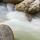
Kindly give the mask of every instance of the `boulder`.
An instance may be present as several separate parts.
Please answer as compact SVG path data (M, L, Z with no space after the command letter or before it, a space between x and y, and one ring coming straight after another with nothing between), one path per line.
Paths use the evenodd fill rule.
M37 0L32 3L31 4L29 9L28 10L29 13L35 13L40 12L40 5L39 7L40 3L39 0Z
M29 19L30 21L32 19L32 15L37 13L40 12L40 4L39 0L25 0L20 3L16 5L16 9L17 11L21 11L25 12Z
M39 11L39 7L40 9L39 5L39 3L40 5L39 0L33 0L35 1L31 0L27 0L29 1L25 0L20 3L16 5L16 10L26 12L26 11L30 12L28 11L33 11L34 13L34 10Z
M1 24L0 27L0 40L14 40L14 36L12 31L10 27L7 25Z
M0 0L0 3L4 1L2 0Z

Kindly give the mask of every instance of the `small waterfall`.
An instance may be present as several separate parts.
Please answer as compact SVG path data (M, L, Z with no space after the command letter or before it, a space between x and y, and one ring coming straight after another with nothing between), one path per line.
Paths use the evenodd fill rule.
M17 40L40 40L40 19L33 19L32 22L28 22L27 20L27 16L26 18L25 13L17 11L16 10L14 5L12 4L6 4L6 6L3 5L5 4L1 5L0 6L0 22L3 22L1 23L0 24L6 24L10 26L14 33L15 37L16 38L18 38L15 40L19 39ZM5 19L6 19L6 20L5 21Z

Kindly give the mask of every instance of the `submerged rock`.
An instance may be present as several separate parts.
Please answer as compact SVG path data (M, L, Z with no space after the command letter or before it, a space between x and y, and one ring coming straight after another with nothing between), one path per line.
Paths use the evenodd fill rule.
M14 40L14 36L12 31L10 27L7 25L1 24L0 27L0 40Z

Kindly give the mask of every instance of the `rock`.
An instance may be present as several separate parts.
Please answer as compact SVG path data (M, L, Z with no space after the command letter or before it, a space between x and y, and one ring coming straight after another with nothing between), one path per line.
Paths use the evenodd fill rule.
M14 36L12 31L10 27L7 25L1 24L0 27L0 40L14 40Z
M16 10L21 11L26 11L24 12L28 11L28 12L32 10L33 12L34 10L39 11L39 3L40 5L39 0L34 0L36 1L30 0L32 1L28 0L29 1L25 0L24 1L16 5Z
M27 11L30 5L33 1L34 0L25 0L20 3L16 5L16 10L23 11Z
M22 11L25 12L26 14L28 14L28 18L30 18L30 20L32 19L32 14L38 13L40 11L40 6L39 5L40 5L40 3L39 0L25 0L20 3L16 5L16 9L17 11ZM31 18L30 17L31 17Z
M3 2L8 3L18 4L19 3L24 0L3 0Z
M40 11L40 7L39 4L40 4L39 0L37 0L32 3L31 4L29 9L28 10L29 13L36 13Z

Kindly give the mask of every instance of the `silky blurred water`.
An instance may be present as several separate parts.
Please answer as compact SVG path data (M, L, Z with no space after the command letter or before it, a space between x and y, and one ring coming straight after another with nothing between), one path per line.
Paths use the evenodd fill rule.
M28 21L26 15L25 17L25 13L14 10L16 9L14 5L12 4L7 4L7 6L6 6L3 4L1 4L0 7L0 24L5 24L9 25L12 30L14 34L15 40L40 40L40 18L33 18L31 22Z

